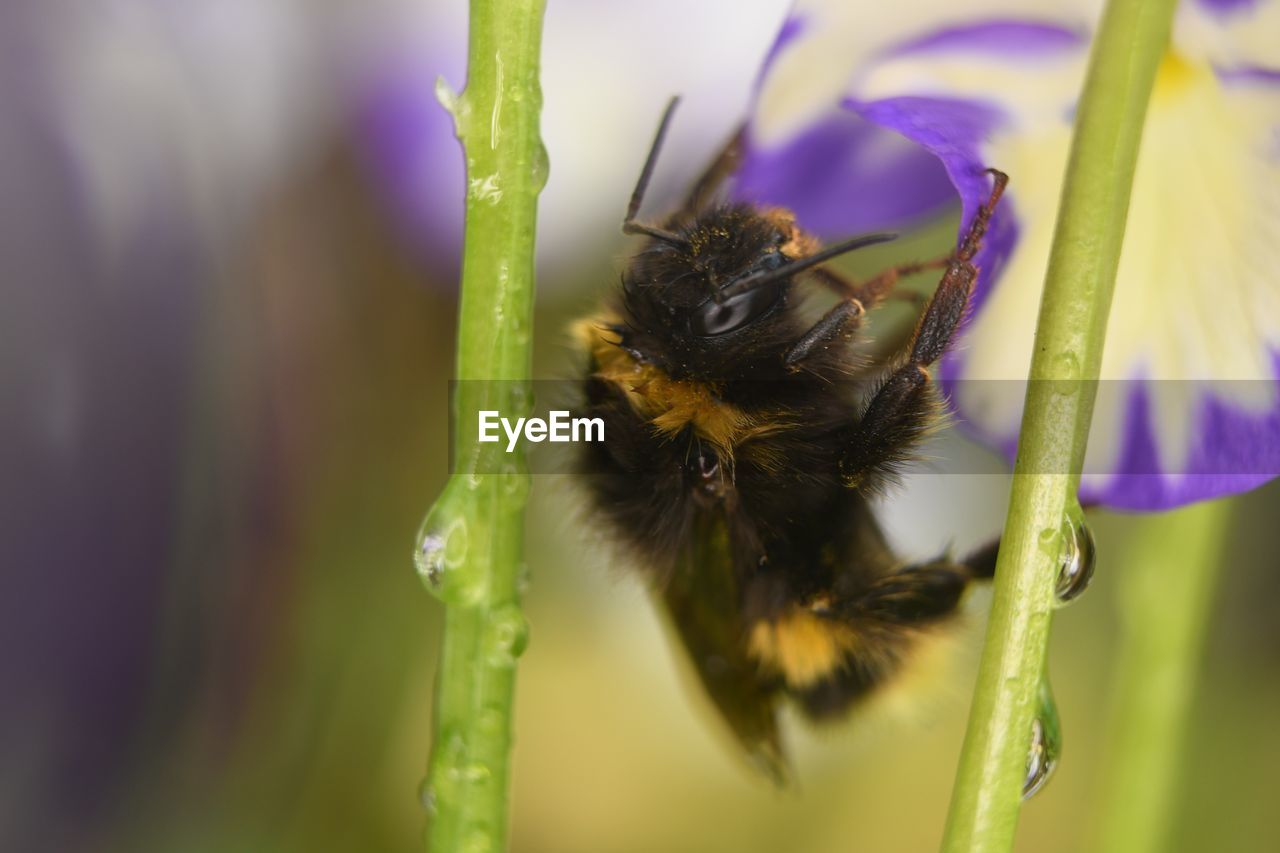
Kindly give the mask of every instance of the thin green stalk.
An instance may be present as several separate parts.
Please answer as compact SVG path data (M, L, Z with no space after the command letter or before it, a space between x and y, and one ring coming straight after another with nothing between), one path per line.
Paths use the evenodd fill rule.
M1175 0L1110 0L1101 19L1077 113L1076 126L1041 303L1010 504L996 571L993 606L943 843L946 851L1006 851L1012 848L1039 683L1045 663L1064 513L1074 501L1087 442L1107 322L1145 114L1156 72L1167 44Z
M1218 501L1144 519L1128 549L1120 601L1122 633L1113 679L1113 697L1100 799L1102 814L1097 842L1088 849L1111 853L1151 853L1167 849L1183 739L1230 522L1231 502Z
M499 851L505 846L515 664L525 642L526 623L519 605L523 546L523 516L530 482L522 453L478 442L476 413L490 409L510 418L529 414L536 199L546 179L547 164L539 133L541 102L539 60L544 0L471 0L468 85L457 97L438 84L440 99L452 113L467 162L466 226L459 322L456 382L453 389L454 453L452 478L423 523L414 558L426 586L447 604L435 701L433 746L423 796L429 815L425 844L433 851Z

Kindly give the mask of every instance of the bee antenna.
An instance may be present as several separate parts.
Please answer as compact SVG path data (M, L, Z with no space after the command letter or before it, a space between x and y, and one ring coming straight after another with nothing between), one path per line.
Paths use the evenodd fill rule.
M717 301L721 301L744 292L758 288L792 276L807 269L821 264L846 253L872 245L891 241L897 238L898 234L881 232L858 236L777 268L748 276L731 283L717 292Z
M668 102L628 206L625 222L630 223L634 220L639 211L649 182L675 110L680 101L680 96L674 96Z
M639 223L636 219L654 170L661 149L675 110L680 102L680 96L673 96L667 104L640 175L630 200L622 227L623 234L643 234L677 246L688 247L688 241L679 235L664 229Z

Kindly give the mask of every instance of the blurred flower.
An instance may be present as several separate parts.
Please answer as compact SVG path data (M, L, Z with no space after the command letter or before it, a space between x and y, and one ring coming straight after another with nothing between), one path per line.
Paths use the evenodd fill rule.
M982 168L996 165L1013 179L983 251L971 323L942 370L954 403L973 431L1013 458L1039 300L1075 111L1099 3L991 0L960 6L928 0L903 0L873 19L832 2L802 2L795 6L763 71L752 126L753 146L741 176L740 193L795 209L803 222L828 237L912 220L958 192L965 223L987 190ZM1280 1L1194 0L1181 6L1149 109L1118 275L1081 498L1127 509L1158 509L1252 488L1280 472L1280 199Z
M154 748L161 751L195 695L157 695L164 674L187 686L204 675L211 617L201 609L184 610L175 631L162 612L182 595L210 594L194 577L207 568L220 583L232 572L224 559L234 546L216 540L225 518L188 523L194 419L211 431L210 400L198 398L202 311L272 179L294 164L320 95L310 88L309 54L297 0L208 2L125 0L89 4L21 0L0 6L0 186L0 255L4 260L3 310L0 319L0 552L6 586L0 598L0 747L4 818L0 820L0 850L103 849L94 831L120 814L122 782ZM218 483L229 495L242 483L227 465ZM147 716L159 701L169 713L164 719ZM262 494L261 481L244 495Z

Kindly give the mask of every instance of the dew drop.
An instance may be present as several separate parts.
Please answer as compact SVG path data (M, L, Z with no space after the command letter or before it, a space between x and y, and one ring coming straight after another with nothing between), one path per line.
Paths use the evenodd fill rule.
M1059 571L1055 589L1055 593L1058 603L1064 605L1078 598L1089 586L1093 576L1096 563L1096 547L1092 532L1085 519L1081 509L1077 503L1067 514L1062 527L1062 545L1059 556Z
M1052 755L1047 747L1045 729L1041 720L1037 719L1033 723L1032 743L1027 762L1026 776L1023 785L1022 796L1024 800L1029 799L1041 790L1056 768L1056 757Z
M512 465L504 467L500 475L503 494L511 500L521 502L526 501L530 488L530 476Z
M550 173L550 164L548 155L545 146L540 142L534 154L531 166L531 170L535 188L539 191L544 188Z
M1061 352L1053 358L1053 374L1055 379L1074 380L1078 378L1080 373L1080 362L1076 354L1069 352Z
M1064 352L1057 355L1053 358L1048 381L1054 394L1063 397L1070 397L1078 393L1081 388L1081 369L1079 359L1074 353Z
M1061 734L1057 708L1046 678L1041 681L1038 712L1032 727L1031 743L1027 759L1022 795L1025 801L1041 790L1055 771L1061 757Z
M419 802L429 818L434 817L438 810L436 794L434 788L431 784L429 778L424 778L420 784L418 792L419 796Z
M513 667L526 646L528 629L527 622L519 608L513 604L496 608L489 616L485 632L483 647L486 658L491 665L505 667Z
M482 598L485 587L485 578L482 572L468 571L467 561L470 544L470 536L464 514L454 511L457 502L453 498L468 487L462 485L466 478L456 477L446 490L446 494L429 514L418 532L413 556L416 570L425 587L445 604L471 606Z
M419 574L429 586L439 585L444 569L445 537L436 533L427 533L421 536L415 558L416 566Z

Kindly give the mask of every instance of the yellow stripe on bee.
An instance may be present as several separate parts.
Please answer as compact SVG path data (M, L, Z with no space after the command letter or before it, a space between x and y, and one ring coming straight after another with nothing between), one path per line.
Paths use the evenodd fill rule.
M845 667L847 659L859 645L856 633L846 626L817 616L805 609L797 608L776 621L761 620L754 625L748 639L748 651L765 669L782 674L790 687L802 689L813 685Z
M595 376L613 384L624 392L633 409L664 435L672 437L691 425L697 435L731 456L734 448L744 441L786 428L787 424L775 417L752 416L733 405L718 398L712 385L702 382L672 378L656 365L639 362L620 346L608 327L619 322L615 314L607 313L580 321L572 327L572 334L579 344L590 353L596 364Z

